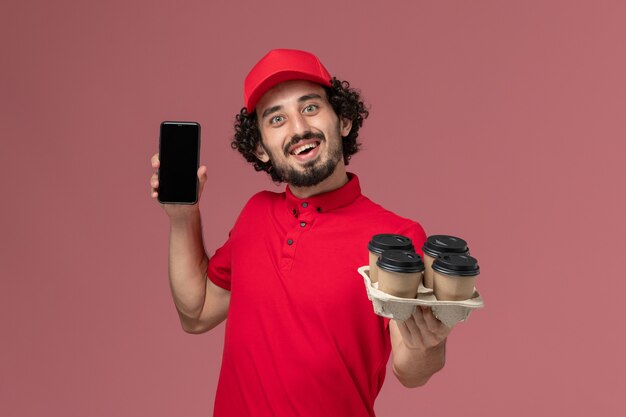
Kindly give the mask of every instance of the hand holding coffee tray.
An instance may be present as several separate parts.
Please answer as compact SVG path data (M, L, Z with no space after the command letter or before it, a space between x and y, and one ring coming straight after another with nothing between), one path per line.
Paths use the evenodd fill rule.
M479 293L474 289L473 294L469 299L458 301L441 301L437 300L432 289L426 287L420 284L417 293L417 298L403 298L390 295L378 289L378 283L371 283L369 272L370 266L363 266L357 269L364 280L368 297L373 303L374 312L378 315L384 317L402 321L407 319L412 315L417 305L423 305L431 307L435 316L448 327L452 327L460 321L464 321L468 317L472 310L484 307L483 301Z

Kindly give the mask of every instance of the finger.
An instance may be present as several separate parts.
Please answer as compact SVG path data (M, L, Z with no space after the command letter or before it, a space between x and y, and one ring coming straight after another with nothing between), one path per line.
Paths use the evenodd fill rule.
M448 327L435 317L433 312L431 308L427 307L426 308L423 315L426 323L429 329L440 336L445 337L450 333L451 329L452 328Z
M198 192L198 200L202 194L204 186L207 180L207 167L205 166L201 166L198 168L197 175L199 183Z
M158 197L158 180L151 179L151 196L153 199Z
M154 168L158 168L160 165L159 156L158 152L151 157L151 166Z
M404 322L405 324L410 336L407 340L409 340L412 342L410 348L419 348L420 346L424 346L424 338L422 333L418 327L413 316L411 316L406 320Z
M422 333L419 328L418 324L416 322L415 315L415 311L405 322L407 326L408 329L412 335L416 335L421 337Z
M403 339L407 340L411 340L412 337L410 332L407 326L406 321L398 321L396 320L397 327L399 330Z
M207 167L205 166L200 166L198 169L197 174L200 184L202 185L206 182L207 178Z
M422 317L425 324L425 325L430 332L437 333L439 330L437 320L432 313L432 310L428 307L424 306L420 306L420 308L422 312Z
M430 345L438 341L437 337L428 327L424 319L424 313L420 305L420 308L416 308L415 312L412 314L415 320L416 326L419 330L422 337L423 343Z
M158 180L158 176L156 173L152 175L150 179L150 184L153 189L158 189L159 182Z

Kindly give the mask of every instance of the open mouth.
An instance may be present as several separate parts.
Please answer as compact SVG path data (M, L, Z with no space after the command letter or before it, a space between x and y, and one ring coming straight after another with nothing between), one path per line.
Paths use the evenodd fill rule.
M313 151L313 150L319 146L320 142L316 141L314 141L296 147L292 149L290 153L295 156L299 156L308 154Z

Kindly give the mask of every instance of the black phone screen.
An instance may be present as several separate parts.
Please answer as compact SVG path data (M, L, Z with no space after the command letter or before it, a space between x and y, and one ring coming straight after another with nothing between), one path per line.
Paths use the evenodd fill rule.
M198 185L197 172L199 164L200 136L200 125L195 122L162 122L160 130L159 159L160 160L159 175L158 200L163 203L196 204L198 196Z

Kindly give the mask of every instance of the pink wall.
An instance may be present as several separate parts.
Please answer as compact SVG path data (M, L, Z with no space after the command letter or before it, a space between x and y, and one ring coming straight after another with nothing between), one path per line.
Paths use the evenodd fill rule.
M150 157L157 149L159 122L166 119L198 120L203 126L202 161L209 165L210 180L202 202L206 244L211 252L222 243L244 201L260 188L277 189L265 176L254 172L228 145L234 115L242 105L242 80L250 66L271 47L291 47L316 51L331 72L362 90L373 111L362 132L364 149L350 165L370 197L398 213L421 221L428 233L453 233L467 238L483 269L478 285L487 306L456 328L450 338L447 367L423 389L405 390L390 375L376 405L379 416L450 416L456 413L490 416L622 416L626 369L623 316L625 211L626 7L621 1L393 1L379 2L320 0L316 2L138 1L3 1L0 10L1 217L0 286L0 416L210 416L220 362L223 327L197 337L181 331L170 297L166 272L167 220L159 207L149 198Z

